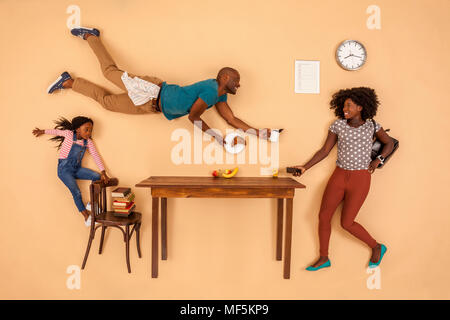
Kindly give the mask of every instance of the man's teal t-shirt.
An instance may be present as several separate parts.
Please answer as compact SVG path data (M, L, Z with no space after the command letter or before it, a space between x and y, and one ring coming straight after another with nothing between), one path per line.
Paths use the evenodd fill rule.
M162 111L166 118L170 120L189 114L192 106L197 99L200 98L208 105L207 109L219 102L227 102L227 94L223 94L219 98L218 93L218 82L214 79L209 79L198 82L191 85L182 87L177 85L170 85L165 82L162 83L160 98Z

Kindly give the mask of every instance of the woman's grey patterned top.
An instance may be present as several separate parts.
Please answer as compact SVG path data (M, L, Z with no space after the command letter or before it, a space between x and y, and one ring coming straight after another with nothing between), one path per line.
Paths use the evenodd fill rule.
M374 128L372 120L368 119L365 123L356 128L349 126L346 119L338 119L332 123L329 129L332 132L338 135L338 158L336 162L337 166L346 170L367 170L371 161L371 153L373 141ZM382 126L375 121L376 133Z

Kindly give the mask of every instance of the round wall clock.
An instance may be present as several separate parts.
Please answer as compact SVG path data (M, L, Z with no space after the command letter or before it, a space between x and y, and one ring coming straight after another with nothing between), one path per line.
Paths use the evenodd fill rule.
M355 40L344 40L338 47L336 51L336 61L343 69L351 71L357 70L361 68L365 64L367 57L367 52L363 44Z

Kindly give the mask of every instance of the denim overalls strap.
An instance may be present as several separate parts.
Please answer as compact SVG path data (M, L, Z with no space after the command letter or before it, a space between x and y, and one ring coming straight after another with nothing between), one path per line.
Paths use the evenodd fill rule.
M67 158L65 159L60 159L59 162L59 166L64 167L69 166L74 169L81 167L81 161L87 148L87 140L83 138L84 142L82 147L74 141L76 141L76 134L74 131L73 138L73 143L70 151Z

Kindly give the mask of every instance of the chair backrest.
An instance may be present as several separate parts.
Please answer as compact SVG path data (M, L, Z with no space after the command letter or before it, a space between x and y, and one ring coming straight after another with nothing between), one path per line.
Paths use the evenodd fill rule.
M109 182L106 184L100 180L92 182L90 186L91 210L91 221L93 222L95 221L95 217L102 213L107 211L107 202L106 191L107 187L116 186L118 185L118 178L110 178ZM94 224L92 222L92 227Z

